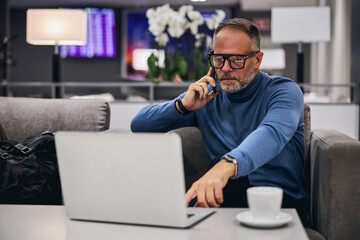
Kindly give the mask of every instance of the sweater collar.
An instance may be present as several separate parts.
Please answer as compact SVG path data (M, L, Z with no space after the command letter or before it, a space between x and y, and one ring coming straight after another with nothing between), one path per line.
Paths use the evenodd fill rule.
M239 91L232 93L226 93L226 94L231 101L236 102L242 102L246 101L252 97L255 93L260 84L261 80L262 76L263 78L263 73L259 71L258 72L258 73L251 83L245 88Z

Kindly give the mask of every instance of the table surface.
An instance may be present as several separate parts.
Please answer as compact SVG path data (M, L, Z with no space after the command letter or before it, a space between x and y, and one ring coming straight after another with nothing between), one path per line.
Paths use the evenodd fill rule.
M19 205L0 205L0 239L7 240L65 240L80 240L84 239L88 240L97 239L107 240L130 239L166 239L179 240L192 239L201 240L222 239L226 240L237 239L256 240L260 239L273 240L283 240L287 239L296 240L308 239L305 231L295 210L293 209L282 209L282 211L292 214L293 218L291 222L281 228L265 229L250 228L242 225L236 220L236 215L241 212L245 211L248 209L236 208L216 209L216 213L207 218L189 229L179 229L158 227L140 226L121 224L88 222L84 221L73 221L68 219L65 212L64 206Z

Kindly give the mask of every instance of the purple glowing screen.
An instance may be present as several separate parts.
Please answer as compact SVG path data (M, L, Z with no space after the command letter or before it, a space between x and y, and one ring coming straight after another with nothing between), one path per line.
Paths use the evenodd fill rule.
M60 55L63 57L92 58L94 57L111 58L116 57L116 50L115 27L115 15L114 10L110 9L87 8L84 10L87 14L87 44L82 46L60 46Z

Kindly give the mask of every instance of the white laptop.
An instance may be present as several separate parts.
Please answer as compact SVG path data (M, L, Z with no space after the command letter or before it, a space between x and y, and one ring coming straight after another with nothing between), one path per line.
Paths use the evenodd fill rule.
M139 134L107 132L56 132L55 137L56 148L65 208L69 219L84 220L133 224L163 226L183 228L190 227L215 211L211 209L187 208L185 201L185 186L181 140L177 134L144 133Z

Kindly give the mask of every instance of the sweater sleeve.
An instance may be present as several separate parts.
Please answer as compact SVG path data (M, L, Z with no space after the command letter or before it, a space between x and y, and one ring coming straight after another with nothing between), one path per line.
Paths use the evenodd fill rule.
M162 104L149 105L141 109L137 114L132 120L131 125L131 132L167 132L174 129L187 126L194 126L196 122L194 112L190 113L189 115L183 116L176 110L175 105L175 98L174 100L166 102Z
M299 126L300 119L302 115L303 103L303 96L301 91L297 85L288 81L275 91L270 98L266 115L259 126L250 134L246 138L240 145L228 153L231 156L237 159L238 165L238 170L237 177L246 176L272 159L279 154L292 137L293 137Z

